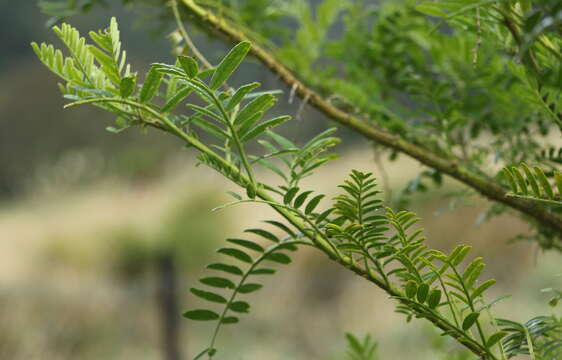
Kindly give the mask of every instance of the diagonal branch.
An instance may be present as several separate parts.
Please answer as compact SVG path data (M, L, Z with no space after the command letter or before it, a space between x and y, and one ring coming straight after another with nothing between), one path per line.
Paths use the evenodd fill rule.
M562 217L552 212L546 207L521 199L506 196L507 191L491 179L475 172L462 165L459 159L450 159L444 158L422 147L401 138L364 121L334 106L304 84L286 67L275 59L273 55L257 44L253 43L250 53L254 56L275 74L300 97L308 99L308 103L329 118L382 145L407 155L430 167L450 176L470 187L489 199L500 203L518 211L531 218L540 224L554 230L558 235L557 241L562 241ZM251 41L245 34L230 25L223 19L198 5L192 0L180 0L191 15L202 25L218 33L231 42Z

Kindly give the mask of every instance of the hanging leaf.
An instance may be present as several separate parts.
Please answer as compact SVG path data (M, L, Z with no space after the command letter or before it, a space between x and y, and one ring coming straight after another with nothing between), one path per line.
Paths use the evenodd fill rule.
M276 273L276 271L275 269L261 268L260 269L256 269L251 271L250 274L253 275L272 275Z
M240 313L248 313L250 308L250 306L247 302L243 301L237 301L230 303L228 307L231 310Z
M407 297L411 299L414 298L417 292L417 284L415 281L411 280L409 281L408 281L405 287L405 292Z
M206 266L208 267L206 268L221 271L236 275L243 275L243 273L241 269L234 265L231 265L219 263L214 263Z
M216 251L219 253L224 254L233 257L241 261L248 263L252 263L253 261L251 257L241 250L234 248L222 248Z
M289 235L290 237L295 238L297 237L295 233L288 227L284 224L277 221L271 220L266 220L264 222L275 226L283 231Z
M463 330L467 330L471 328L474 325L478 318L480 314L481 313L476 312L472 312L463 320L462 327Z
M254 114L261 113L265 112L268 108L272 106L276 99L273 95L268 94L264 94L256 98L252 101L247 104L240 112L236 118L234 122L236 125L241 127L252 118ZM248 128L251 126L245 126Z
M244 134L241 138L242 142L246 142L251 140L263 133L267 130L277 126L291 119L291 116L280 116L275 118L265 121L259 124ZM285 149L288 150L290 149Z
M215 320L219 319L219 315L216 313L212 311L208 310L192 310L184 313L183 316L189 319L199 321L208 321Z
M274 235L268 231L262 229L252 228L254 229L249 229L245 230L245 232L252 233L262 237L275 243L279 243L279 239Z
M306 205L305 210L305 214L308 215L312 213L315 209L319 203L325 196L326 195L317 195Z
M283 264L287 264L291 263L291 258L285 254L281 253L270 253L272 254L268 254L265 259L268 260Z
M260 284L248 283L249 284L244 284L238 288L238 292L244 294L245 294L257 291L263 287L264 286Z
M162 106L161 111L164 113L170 112L172 110L182 101L193 91L193 88L189 86L183 86L172 95L173 96L168 97L166 103Z
M120 94L122 98L126 98L130 97L133 93L135 89L136 85L136 77L134 76L129 76L122 79L121 78L120 89Z
M230 238L225 241L227 241L233 243L258 252L264 252L264 249L258 244L251 241L246 240L242 239L234 239Z
M291 203L294 197L297 193L299 190L299 188L298 187L294 187L290 189L289 189L284 196L283 200L284 204L288 205L289 204Z
M426 300L428 295L429 289L429 288L428 284L424 283L421 283L418 288L417 291L417 298L420 303L424 303Z
M500 341L501 339L505 337L508 333L504 331L500 331L490 336L486 342L486 346L489 348L490 348Z
M441 290L437 289L432 289L429 294L428 300L427 301L428 305L431 309L435 309L439 304L441 299Z
M554 199L554 193L551 186L546 177L543 171L539 167L535 166L533 168L535 172L536 176L538 180L541 184L542 188L549 199Z
M235 324L239 322L239 319L237 317L231 316L227 316L229 317L224 317L221 322L221 323L226 325L227 324Z
M210 292L194 288L190 288L190 292L197 296L208 301L222 304L228 303L226 299L220 295Z
M229 288L233 289L235 288L235 284L231 281L225 278L219 277L206 277L199 280L202 283L213 287L222 288Z
M306 199L313 191L309 190L310 191L305 191L300 194L296 198L293 204L293 207L297 209L301 207L304 203Z
M513 166L512 168L511 166L511 171L515 178L523 195L528 195L528 189L525 180L520 172L517 167Z
M505 167L503 170L504 176L508 181L511 189L514 192L512 193L517 193L517 185L514 176L511 171L508 167Z
M521 163L520 165L521 167L524 171L527 177L527 179L536 197L541 197L541 192L535 177L529 168L525 163Z

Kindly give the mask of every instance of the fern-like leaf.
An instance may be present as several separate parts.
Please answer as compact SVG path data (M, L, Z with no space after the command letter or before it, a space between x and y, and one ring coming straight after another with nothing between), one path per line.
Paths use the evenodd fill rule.
M503 174L512 192L507 195L527 200L550 205L562 206L562 174L558 171L554 171L552 175L554 184L553 186L543 170L539 167L535 166L531 169L527 164L523 163L518 166L504 167Z
M257 291L262 288L261 282L249 282L254 278L261 275L271 275L277 272L266 263L289 264L292 258L283 250L295 251L297 245L306 243L285 225L276 221L267 222L288 233L286 237L280 239L268 230L255 228L246 230L246 232L268 240L271 245L267 247L254 240L242 239L226 239L236 247L225 247L216 251L239 262L235 265L224 262L218 262L208 265L208 269L219 272L219 276L203 277L200 282L215 289L190 288L192 294L210 303L223 305L221 311L203 308L186 311L183 315L188 319L196 321L216 321L216 328L208 348L202 351L211 357L216 353L215 342L220 329L224 325L239 323L239 315L250 312L250 305L247 301L238 300L239 294L247 294ZM220 294L217 289L230 289L227 293ZM223 274L230 275L227 279Z

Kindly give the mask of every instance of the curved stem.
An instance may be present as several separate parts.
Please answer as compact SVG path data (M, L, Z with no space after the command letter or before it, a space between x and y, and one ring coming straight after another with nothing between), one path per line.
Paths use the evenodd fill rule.
M209 347L207 351L212 350L216 341L217 336L223 321L229 309L230 304L233 302L240 288L254 269L258 265L264 260L272 253L277 250L280 246L287 245L296 245L309 244L303 241L296 240L294 241L290 241L280 242L276 244L271 246L254 261L243 275L235 290L234 290L218 320L217 324L214 330ZM209 359L211 359L213 355L209 353Z
M462 288L467 298L467 301L471 311L475 313L475 308L470 293L467 288L464 281L463 281L462 277L453 264L449 264L455 274L458 278L462 286ZM481 339L483 347L486 343L486 339L482 328L479 320L477 318L476 322L477 330Z
M313 90L304 85L289 69L275 59L273 55L265 49L254 43L250 51L253 55L290 87L295 89L295 94L302 98L309 98L308 103L329 118L382 145L407 155L426 165L454 178L477 191L482 195L492 200L517 210L534 219L542 225L553 229L557 234L562 235L562 217L552 212L543 206L512 197L506 197L507 191L492 179L462 165L462 161L458 158L444 157L395 135L389 133L334 106ZM245 34L233 27L213 13L196 4L193 0L180 0L183 4L202 25L221 34L232 42L251 41ZM562 242L562 237L555 241Z
M172 0L171 5L175 20L181 35L183 39L186 44L196 57L206 68L211 69L213 66L206 58L198 49L187 32L182 22L177 3L177 0Z
M311 240L315 247L324 253L331 259L374 284L393 297L406 304L405 296L401 290L382 277L367 269L360 267L351 256L342 256L328 239L323 236L321 232L317 231L313 234L308 231L307 227L301 218L283 205L276 202L263 188L259 187L256 191L256 196L266 202L278 213L297 229ZM165 130L181 139L215 161L228 171L230 180L245 188L252 186L250 180L235 166L225 160L195 138L187 134L179 128L169 119L148 106L128 99L116 98L101 98L81 100L67 105L69 107L81 104L110 103L119 103L126 104L144 111L151 115L165 126ZM454 338L475 354L483 358L496 359L487 349L473 339L465 337L460 330L443 317L436 316L427 319L437 327L441 329Z

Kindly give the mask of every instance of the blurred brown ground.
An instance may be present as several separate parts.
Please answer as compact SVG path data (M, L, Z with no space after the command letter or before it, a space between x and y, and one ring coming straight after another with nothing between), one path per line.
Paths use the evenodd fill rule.
M116 270L119 234L126 230L137 234L140 242L157 242L167 215L175 208L179 198L198 199L193 205L207 217L206 226L223 228L222 236L242 236L242 230L274 215L262 206L241 205L216 212L209 211L229 198L204 195L236 189L206 168L191 166L189 161L175 160L168 167L163 176L145 183L133 184L110 178L72 191L53 190L28 196L25 200L2 208L0 215L0 359L160 359L158 327L155 312L153 279L150 271L144 275L123 279ZM250 297L252 311L240 324L224 331L219 341L223 359L339 359L344 349L343 332L370 333L381 343L380 352L383 359L446 359L446 351L433 353L431 344L436 341L421 320L407 325L402 316L393 312L393 303L382 292L327 261L324 256L304 248L293 263L265 282L265 289ZM517 295L497 306L496 313L524 320L545 311L545 297L539 291L555 282L560 255L539 253L530 243L505 243L513 236L528 229L512 216L507 215L476 225L484 201L475 197L471 204L448 209L450 201L442 195L459 188L454 184L446 183L443 189L417 197L413 207L424 219L423 224L431 245L446 250L459 243L474 245L474 255L483 255L488 266L484 276L499 279L493 295L512 294ZM305 184L334 196L337 192L336 186L352 168L376 172L367 146L359 145L308 179ZM201 274L204 263L216 258L211 249L219 245L222 237L218 233L204 249L199 248L196 261L188 261L182 273L179 296L183 310L198 303L187 291ZM211 329L206 325L181 320L185 358L203 348ZM393 189L398 189L420 169L418 165L405 159L385 166ZM188 248L201 239L192 239L186 230L184 242Z

